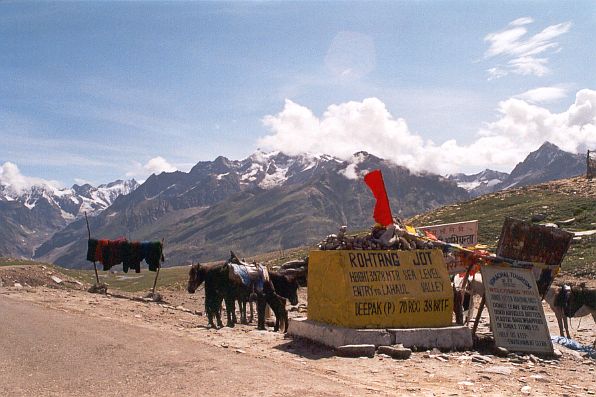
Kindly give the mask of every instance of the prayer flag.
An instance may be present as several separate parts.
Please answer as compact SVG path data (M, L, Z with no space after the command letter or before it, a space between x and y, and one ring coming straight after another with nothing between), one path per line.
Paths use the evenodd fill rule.
M381 171L377 169L370 172L364 176L364 180L376 199L376 204L374 210L374 220L384 226L386 226L393 223L393 220L387 195Z

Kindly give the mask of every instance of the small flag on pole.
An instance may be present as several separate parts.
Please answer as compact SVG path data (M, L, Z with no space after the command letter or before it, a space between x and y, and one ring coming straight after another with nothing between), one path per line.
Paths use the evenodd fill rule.
M376 204L374 210L374 217L375 221L384 226L386 226L393 223L393 219L385 186L381 171L377 169L370 172L364 176L364 180L376 199Z

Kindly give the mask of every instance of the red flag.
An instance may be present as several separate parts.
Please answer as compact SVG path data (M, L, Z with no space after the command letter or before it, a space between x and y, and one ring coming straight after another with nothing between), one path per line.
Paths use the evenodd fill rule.
M393 223L393 220L386 190L382 175L381 170L373 170L364 176L364 180L365 182L371 190L376 200L376 204L374 210L374 220L384 226L386 226Z

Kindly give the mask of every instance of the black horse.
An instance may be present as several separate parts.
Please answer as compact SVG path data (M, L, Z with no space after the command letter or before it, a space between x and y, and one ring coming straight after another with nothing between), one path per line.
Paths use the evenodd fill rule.
M209 325L215 327L212 317L216 317L218 327L222 327L220 312L221 302L225 300L227 315L227 327L233 327L237 321L235 313L235 307L234 303L236 299L253 296L257 300L258 329L265 330L265 307L268 303L276 315L276 321L275 332L281 328L284 333L287 327L287 312L285 308L285 300L276 294L271 280L267 277L262 281L262 288L256 289L239 281L231 272L231 263L242 263L233 254L229 262L213 265L203 265L197 264L192 266L189 272L188 293L194 293L201 283L205 282L205 304Z
M285 298L289 300L290 304L294 306L298 304L298 298L297 291L299 287L299 284L295 277L287 275L281 272L270 271L269 276L273 284L275 292L280 296Z
M286 275L281 272L269 271L269 276L274 288L274 292L282 298L286 299L294 306L298 304L298 298L297 291L299 287L299 284L295 277ZM241 323L246 324L253 321L253 305L250 296L245 295L243 296L238 296L238 301L240 313ZM250 309L250 316L247 320L246 308L248 302Z
M204 281L205 285L205 307L208 317L208 324L212 327L216 327L212 320L215 315L217 322L217 327L221 328L223 326L220 313L221 303L225 299L227 314L227 325L232 328L236 321L234 307L233 292L229 280L228 269L225 264L205 265L198 264L191 266L187 288L189 293L195 293L196 290Z

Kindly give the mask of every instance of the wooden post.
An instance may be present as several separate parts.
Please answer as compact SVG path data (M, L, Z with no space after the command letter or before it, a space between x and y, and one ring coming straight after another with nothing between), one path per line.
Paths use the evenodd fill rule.
M477 330L477 329L485 304L485 296L484 294L481 300L480 305L480 307L479 305L477 316L476 316L472 331L472 335L474 338Z
M463 304L465 296L465 291L467 287L469 275L475 263L471 263L468 267L466 271L465 276L462 282L461 290L459 292L458 303L459 301L460 306L457 310L461 312L462 320L460 325L463 325ZM470 293L470 307L473 307L473 300L474 296ZM470 313L470 308L468 311L468 316L466 320L466 326L468 326ZM457 314L456 317L457 319Z
M88 233L88 238L90 241L91 237L90 228L86 211L84 212L85 216ZM96 279L96 285L100 286L99 285L100 283L99 281L97 268L95 260L93 262Z

